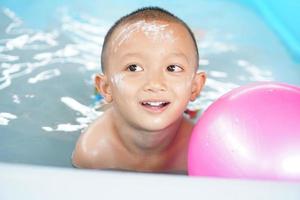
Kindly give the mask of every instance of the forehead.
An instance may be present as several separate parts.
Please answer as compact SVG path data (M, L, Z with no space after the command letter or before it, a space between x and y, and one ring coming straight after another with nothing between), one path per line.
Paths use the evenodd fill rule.
M172 29L170 28L176 29L181 26L184 30L186 28L180 23L174 20L169 20L145 19L136 19L134 20L129 20L122 23L116 28L113 34L113 35L117 36L119 32L122 32L127 29L127 30L131 29L131 30L150 31L162 31L168 29ZM177 25L177 27L174 27L174 25Z
M152 40L170 41L175 42L175 40L181 41L182 39L189 44L191 44L194 46L192 37L186 27L180 23L175 21L159 20L144 20L140 20L130 21L120 25L116 29L112 34L109 42L109 46L114 47L113 49L121 45L131 39L134 41L137 38L131 37L140 34L145 36L145 40L149 39Z

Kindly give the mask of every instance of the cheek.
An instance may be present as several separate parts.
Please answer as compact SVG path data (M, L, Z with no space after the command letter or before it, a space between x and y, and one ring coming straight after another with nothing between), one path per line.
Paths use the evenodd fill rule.
M111 76L111 80L113 93L115 92L113 91L122 91L126 88L127 88L126 84L124 83L124 79L125 75L121 73L117 74L115 74Z
M188 76L181 77L175 80L169 81L170 85L170 87L172 87L175 93L180 95L185 94L185 96L190 95L191 93L191 89L192 85L193 75L186 75Z
M136 81L132 81L130 77L126 77L128 76L124 73L119 73L112 76L111 75L112 93L113 97L115 100L119 100L126 101L132 100L132 97L137 94L135 93L137 92L139 83Z

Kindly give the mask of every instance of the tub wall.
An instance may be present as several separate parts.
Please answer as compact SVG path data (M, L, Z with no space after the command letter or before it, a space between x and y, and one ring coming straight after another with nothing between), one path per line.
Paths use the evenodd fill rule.
M269 0L236 0L245 6L249 7L257 12L264 20L268 25L278 36L288 50L297 62L300 62L300 25L299 21L300 17L300 1L296 0L291 0L285 1L281 0L277 1Z

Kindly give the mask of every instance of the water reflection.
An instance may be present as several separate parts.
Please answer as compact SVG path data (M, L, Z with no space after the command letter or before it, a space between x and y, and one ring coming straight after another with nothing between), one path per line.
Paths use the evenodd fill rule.
M0 107L0 126L10 126L10 121L15 120L26 121L22 106L26 106L22 99L37 101L43 93L47 92L47 96L53 100L44 102L46 107L51 108L65 106L68 113L72 111L75 115L68 116L63 112L53 112L46 122L36 124L41 132L77 132L83 129L98 116L102 113L96 106L93 93L83 98L82 93L78 91L88 87L91 92L93 87L92 75L100 71L100 56L101 46L106 32L112 22L108 22L89 16L81 16L74 18L66 13L62 16L56 28L51 30L32 30L23 26L22 20L11 10L4 8L1 12L1 17L8 21L0 37L0 59L1 63L0 74L0 89L10 96L1 96L2 101L5 101L6 107ZM233 41L234 33L227 33L223 38L219 37L221 31L215 29L206 31L204 36L202 31L195 30L201 57L199 64L200 68L208 73L208 78L205 90L195 102L191 102L188 107L192 110L204 110L217 98L226 92L246 82L252 81L273 80L271 71L266 70L242 58L230 58L230 54L234 54L240 49ZM233 62L224 68L222 63L214 61L214 55L228 56ZM79 83L83 86L77 90L73 87L70 91L70 85ZM35 112L31 117L33 121L39 119L39 113ZM56 85L57 79L64 80L66 84ZM23 93L29 88L34 88L31 93ZM63 121L57 120L57 115L63 116ZM30 113L32 109L24 109ZM14 106L18 104L18 109ZM87 101L79 101L83 99Z

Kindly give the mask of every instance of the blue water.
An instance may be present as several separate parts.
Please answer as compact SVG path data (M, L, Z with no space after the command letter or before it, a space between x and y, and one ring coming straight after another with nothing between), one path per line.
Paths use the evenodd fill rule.
M203 110L217 98L231 89L255 81L280 81L300 86L300 66L276 31L274 31L257 11L235 1L222 0L204 1L132 1L91 1L87 2L66 0L62 1L21 1L11 0L0 2L0 131L0 161L7 162L71 167L70 158L76 141L81 132L93 119L101 114L101 110L95 110L95 98L92 78L93 74L100 72L100 52L103 39L108 28L120 17L140 7L152 5L160 6L172 12L187 22L195 33L200 51L200 69L208 72L208 79L207 84L200 98L194 103L188 106L192 109L199 109Z

